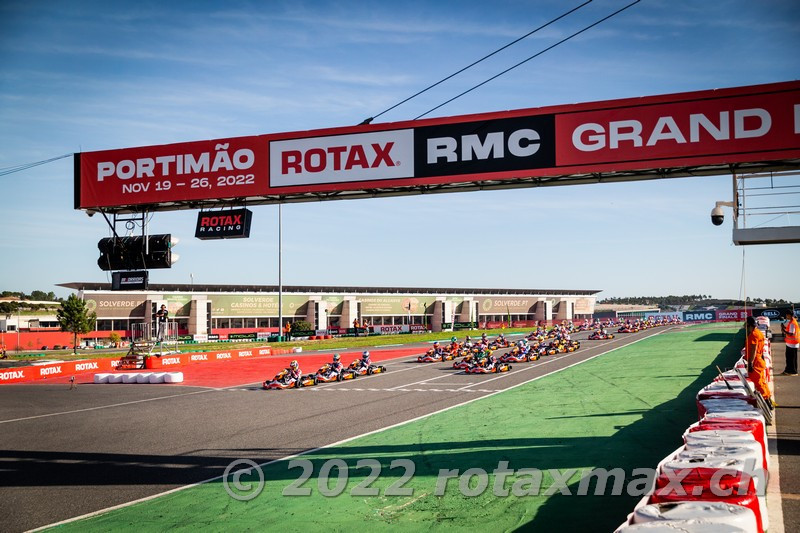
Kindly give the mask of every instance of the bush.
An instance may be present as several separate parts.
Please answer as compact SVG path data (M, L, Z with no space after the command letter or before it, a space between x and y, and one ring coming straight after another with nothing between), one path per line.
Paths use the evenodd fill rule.
M296 321L292 323L291 328L292 333L301 331L303 332L314 331L315 329L314 325L307 321L301 321Z
M109 336L109 340L115 347L118 346L122 339L120 335L116 332L112 332Z

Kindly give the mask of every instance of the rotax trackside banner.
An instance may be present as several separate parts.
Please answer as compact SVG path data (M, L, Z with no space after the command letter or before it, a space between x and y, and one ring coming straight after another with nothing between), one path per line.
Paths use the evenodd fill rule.
M800 158L800 81L764 85L403 122L221 139L76 154L76 209L164 204L223 199L229 203L262 197L340 191L379 190L388 194L415 186L475 182L488 180L513 182L517 178L580 175L602 172L628 171L794 159Z

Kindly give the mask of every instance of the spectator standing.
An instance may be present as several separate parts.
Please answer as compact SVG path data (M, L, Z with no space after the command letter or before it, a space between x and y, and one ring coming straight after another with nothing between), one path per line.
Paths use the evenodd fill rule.
M162 304L159 310L156 314L157 326L157 341L162 342L166 331L168 320L168 311L166 305Z
M291 340L291 332L292 330L290 322L286 321L284 328L284 340L287 341Z
M794 376L798 375L797 363L798 347L800 344L800 329L796 318L792 309L786 309L784 316L786 320L781 326L784 337L784 341L786 348L785 356L786 358L786 364L784 372L780 375Z

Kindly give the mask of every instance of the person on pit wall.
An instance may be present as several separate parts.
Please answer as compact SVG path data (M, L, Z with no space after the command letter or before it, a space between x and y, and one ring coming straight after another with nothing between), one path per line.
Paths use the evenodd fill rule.
M763 333L757 328L755 318L748 316L746 322L746 334L745 355L747 363L748 377L754 384L755 388L768 403L775 405L771 398L771 393L766 380L766 365L763 356L765 338Z

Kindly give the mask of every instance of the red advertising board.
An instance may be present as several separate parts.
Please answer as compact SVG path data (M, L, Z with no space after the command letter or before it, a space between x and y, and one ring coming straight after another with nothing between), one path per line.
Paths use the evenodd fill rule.
M289 199L296 201L409 193L435 185L440 191L479 185L483 188L534 185L531 179L558 178L566 183L596 174L624 179L693 175L700 167L703 173L726 173L735 163L760 163L762 168L771 168L779 163L797 166L800 155L800 81L763 85L404 122L274 134L76 154L76 209L130 208L145 205L152 211L196 207L206 202L272 203Z
M716 313L717 321L744 321L747 317L751 315L751 311L744 309L728 309L726 310L717 310Z
M58 362L41 365L27 366L0 369L0 385L5 384L26 382L55 377L77 375L94 372L108 372L113 371L121 364L119 359L104 358L86 360ZM251 348L221 351L182 353L147 357L146 362L147 369L170 369L180 367L189 364L275 355L290 352L286 349L273 349L268 346L260 346Z

